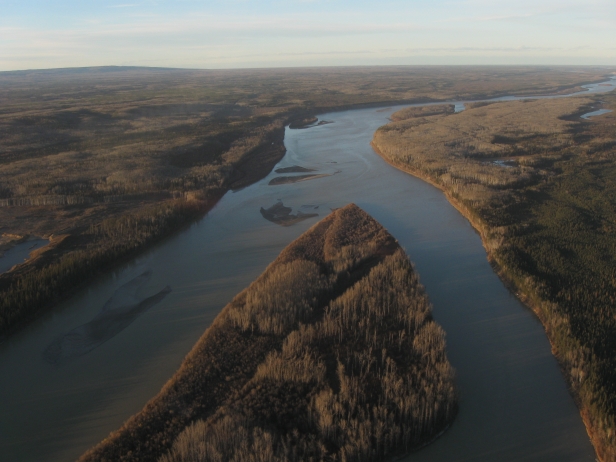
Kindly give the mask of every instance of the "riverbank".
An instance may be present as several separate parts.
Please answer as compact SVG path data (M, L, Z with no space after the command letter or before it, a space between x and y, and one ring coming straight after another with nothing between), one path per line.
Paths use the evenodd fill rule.
M0 275L0 288L3 296L0 302L0 341L20 330L41 313L47 311L60 302L69 298L96 278L127 262L166 238L180 231L202 217L216 205L221 195L205 200L189 200L158 204L145 210L104 221L85 236L62 235L52 238L51 243L37 252L25 262ZM123 230L121 234L110 230L120 222Z
M533 250L526 230L538 226L528 217L554 214L555 205L549 205L557 193L554 184L571 182L575 178L583 178L598 160L606 166L607 159L593 142L594 137L585 137L586 152L593 152L595 158L589 162L579 160L580 146L574 153L561 135L553 135L551 161L536 155L537 135L519 130L520 124L542 131L542 124L550 124L550 117L566 118L568 108L561 112L541 111L541 123L520 116L516 121L515 103L508 103L508 117L498 123L508 123L512 134L517 129L514 150L495 144L481 145L482 138L499 135L498 129L491 131L484 109L478 108L465 115L466 119L446 119L452 115L421 119L422 127L414 123L392 123L376 132L372 144L374 151L391 165L423 180L442 190L447 199L471 224L479 234L491 265L512 293L534 312L542 324L583 419L599 458L604 461L612 460L616 450L613 438L613 415L608 404L597 405L612 396L604 387L609 386L608 371L599 369L604 359L590 360L589 355L593 344L602 343L609 334L596 332L589 337L573 333L581 328L593 330L599 318L603 324L604 315L598 307L603 306L604 292L609 299L611 290L600 289L602 265L591 259L604 250L584 251L586 261L577 256L572 264L583 272L593 265L596 269L579 280L571 279L565 283L564 278L574 276L571 269L568 273L551 262L559 251ZM567 234L561 223L557 228L545 220L543 224L554 235L542 238L569 248L574 247L578 256L582 245L603 245L604 236L589 236L585 228L578 228L575 234ZM593 309L600 312L592 319L582 305L572 312L567 303L579 303L584 294L562 296L563 284L570 290L580 287L595 294ZM485 165L484 158L492 156L496 152L514 159L515 172ZM465 129L465 135L449 147L449 127L460 127L467 121L482 129L481 136L471 142L477 128ZM579 197L590 194L584 192L596 187L596 181L587 179L576 185L576 206L580 207ZM570 123L562 126L570 135L589 129ZM430 157L436 160L431 164L425 163L424 150L439 153ZM454 152L467 151L462 161ZM608 146L605 142L605 129L601 134L601 145ZM565 165L571 165L559 174L553 173ZM576 224L576 218L570 215L568 222ZM584 327L579 316L587 316ZM539 261L533 265L526 263L529 259ZM580 226L585 222L583 217L578 217ZM489 112L495 113L499 108L493 107ZM522 257L518 248L526 249ZM610 309L607 301L603 313ZM602 215L594 206L594 214ZM588 103L582 100L581 105L587 107ZM539 202L540 192L545 197Z
M112 213L91 216L88 206L73 205L72 209L81 209L81 213L71 215L87 217L80 223L70 223L68 231L55 237L50 244L8 272L0 274L0 341L20 330L40 314L47 311L60 302L69 298L95 278L118 267L141 254L164 239L181 231L207 214L228 191L240 189L256 182L268 175L285 154L284 139L286 120L282 119L261 134L259 143L254 146L250 144L227 154L233 154L227 159L226 176L220 179L221 186L206 180L201 190L192 189L182 193L180 198L157 198L135 202L120 199L120 205L115 207Z
M578 407L583 421L593 445L597 451L597 455L600 462L610 462L611 459L599 454L604 443L597 434L597 429L593 422L589 407L583 403L581 397L572 384L573 379L566 365L565 357L557 349L554 337L551 332L549 320L546 316L544 305L547 301L538 301L535 294L516 282L515 277L497 260L494 250L489 243L490 239L489 229L473 210L455 198L447 189L419 170L409 168L394 162L383 154L372 142L371 145L379 156L391 166L426 182L442 191L449 202L461 215L465 217L480 236L489 262L496 273L510 292L514 296L534 313L544 327L546 334L552 348L552 352L557 360L568 387Z
M14 266L29 258L29 254L33 252L39 252L43 247L49 243L50 239L45 239L45 237L29 236L22 236L5 234L0 237L0 274L10 270Z

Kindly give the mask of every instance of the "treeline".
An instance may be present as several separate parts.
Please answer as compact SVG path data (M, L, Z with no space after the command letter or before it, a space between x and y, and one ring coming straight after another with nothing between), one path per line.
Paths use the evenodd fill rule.
M146 175L121 171L126 162L139 163L139 157L133 158L124 154L118 156L119 171L108 177L92 177L87 173L74 175L80 164L70 165L76 155L66 156L55 163L67 167L67 177L58 177L55 168L46 176L36 170L13 177L2 174L10 171L10 166L0 166L0 177L3 181L5 199L0 199L0 208L10 217L19 207L45 207L53 214L69 207L78 208L116 206L105 213L109 217L100 222L87 218L89 214L68 213L73 219L58 218L54 226L68 228L71 236L60 245L52 245L46 256L20 266L18 271L0 274L0 336L6 335L15 325L31 317L42 308L49 306L66 296L70 290L85 282L94 275L109 268L187 223L201 216L229 189L242 177L245 184L266 175L285 152L281 142L284 131L284 120L277 119L246 130L243 136L230 142L213 164L201 163L195 158L193 167L179 169L174 175L166 173ZM100 166L101 170L109 169L110 165L104 165L106 156L90 160L90 167ZM147 159L140 168L151 167L152 159ZM242 170L244 165L251 162L259 165L250 165L246 174ZM18 168L29 171L29 161ZM26 194L37 193L44 194L32 197ZM19 232L32 232L27 227ZM58 192L71 194L58 196Z
M616 240L616 165L615 156L616 136L611 115L585 122L578 118L593 103L588 98L554 101L497 103L472 107L463 113L445 116L424 117L420 120L392 123L376 132L373 143L382 155L393 164L430 181L444 190L449 199L467 216L480 231L490 259L540 317L579 406L601 461L616 460ZM601 98L614 107L616 96L609 94Z
M390 120L396 122L421 117L425 117L443 114L453 114L455 111L455 106L452 104L442 104L440 105L427 105L415 107L410 107L399 110L391 115Z
M130 135L117 134L108 148L89 149L82 146L72 151L56 155L46 169L40 169L41 159L24 159L18 162L4 164L0 163L0 178L2 182L0 206L28 206L75 205L136 200L145 195L158 195L162 198L177 197L192 191L222 188L229 180L236 166L247 158L258 148L271 145L273 141L277 141L284 128L285 118L237 121L231 136L229 130L214 126L191 127L191 131L178 139L164 139L158 134L152 139L146 139L138 143L129 143ZM199 134L198 129L204 131L206 135Z
M359 208L351 204L331 214L289 245L259 278L225 307L160 394L118 431L83 456L80 461L200 461L381 460L410 451L427 442L448 426L458 410L452 369L446 357L443 331L431 318L429 302L407 257L388 233Z
M66 296L71 290L125 258L146 247L179 227L199 217L207 210L208 202L193 200L176 200L156 205L117 217L106 219L97 225L93 225L79 237L79 242L75 245L71 243L67 252L58 251L58 257L48 259L42 256L43 263L36 262L22 272L11 272L0 275L0 334L6 334L13 326L35 314L38 310Z

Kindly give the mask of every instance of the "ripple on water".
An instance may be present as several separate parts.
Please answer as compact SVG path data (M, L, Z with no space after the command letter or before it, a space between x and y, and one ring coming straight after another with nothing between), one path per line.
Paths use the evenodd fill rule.
M162 300L171 292L171 288L167 286L154 295L144 298L138 297L137 292L151 278L151 272L147 271L118 288L113 295L104 305L100 312L89 322L73 329L55 340L43 351L43 358L48 362L54 364L60 364L73 358L81 356L86 354L115 336L123 330L139 316Z

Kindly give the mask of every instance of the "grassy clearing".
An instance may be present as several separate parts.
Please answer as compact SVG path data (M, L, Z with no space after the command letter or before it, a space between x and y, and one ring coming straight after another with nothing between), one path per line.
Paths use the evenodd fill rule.
M452 369L447 360L443 330L431 319L430 306L410 262L391 235L363 211L352 204L332 213L287 247L255 282L226 306L158 396L114 434L83 456L80 461L137 461L234 460L241 461L306 460L382 460L411 450L431 440L451 423L457 409Z
M579 116L595 107L616 108L616 95L608 94L593 98L478 104L459 114L419 116L387 124L375 133L373 145L390 163L439 186L481 233L489 258L514 289L534 310L542 321L587 425L599 457L606 461L616 459L616 287L616 156L615 116L611 113L584 122Z

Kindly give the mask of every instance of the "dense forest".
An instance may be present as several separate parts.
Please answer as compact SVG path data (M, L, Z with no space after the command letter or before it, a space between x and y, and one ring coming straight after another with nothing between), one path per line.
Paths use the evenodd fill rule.
M238 295L225 307L186 358L178 372L140 413L79 460L84 461L287 461L291 460L366 461L381 460L405 453L431 441L450 424L458 409L453 379L454 373L446 357L444 331L432 320L430 303L409 260L392 236L353 203L330 214L289 245L255 282Z
M30 265L24 265L0 280L0 290L2 294L0 301L0 332L4 332L27 315L47 305L76 286L87 281L101 271L112 266L134 252L140 250L191 220L199 217L206 208L208 202L174 200L119 216L106 219L84 231L79 237L80 243L70 242L76 238L67 234L56 237L50 246L33 259ZM63 253L63 247L69 247L69 251Z
M29 236L51 237L51 243L27 263L0 275L0 337L6 334L44 308L67 295L74 288L207 212L227 190L241 188L265 176L285 153L283 142L285 124L300 125L314 121L314 113L337 108L464 97L496 96L509 93L526 94L572 92L582 83L605 78L597 69L576 69L577 73L563 72L563 68L500 67L396 67L332 69L201 71L109 67L105 68L7 72L0 74L0 252Z
M586 121L581 115L600 108L616 109L616 95L609 93L600 97L470 104L464 112L454 114L445 106L430 114L411 112L397 114L391 123L379 129L373 139L374 148L393 165L429 181L443 190L449 199L480 231L491 262L520 298L533 308L543 324L578 404L600 459L606 461L616 460L616 237L616 119L612 112Z

